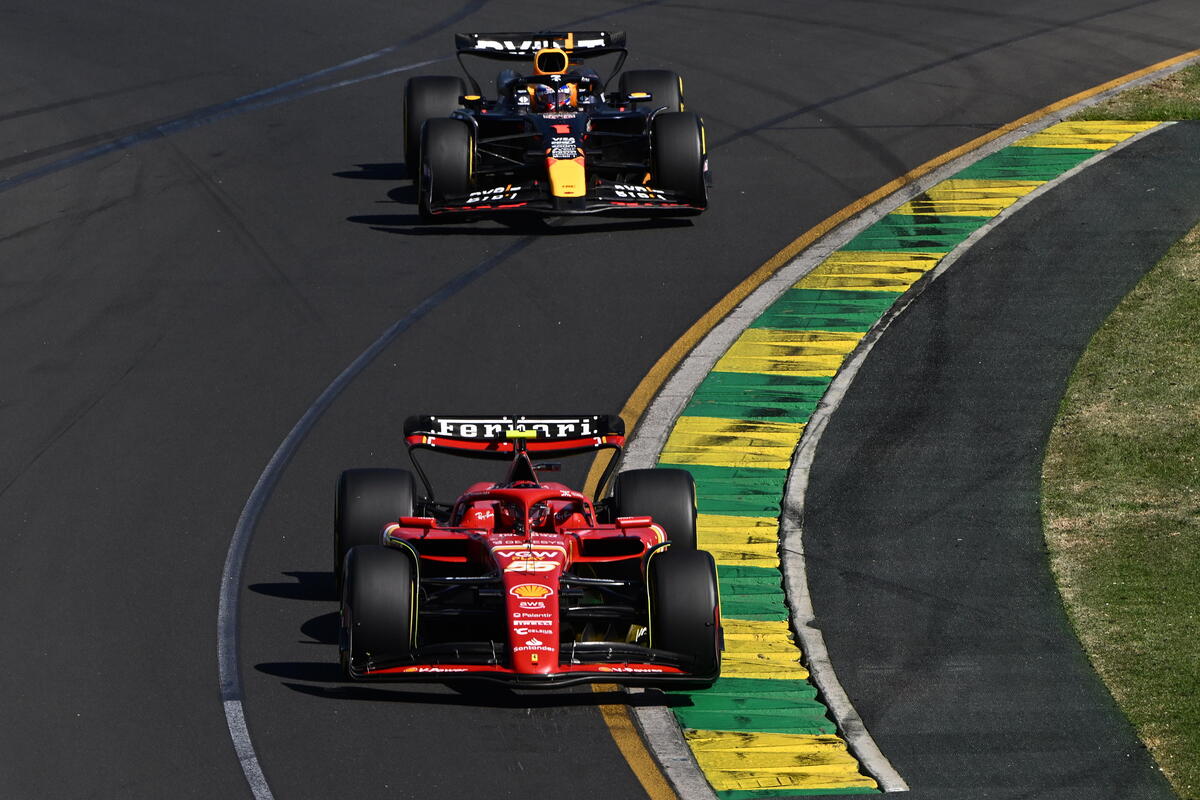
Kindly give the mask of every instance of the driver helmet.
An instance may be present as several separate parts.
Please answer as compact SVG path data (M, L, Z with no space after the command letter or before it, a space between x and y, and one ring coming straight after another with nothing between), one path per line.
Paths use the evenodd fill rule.
M519 531L521 519L521 512L520 508L517 504L507 501L495 502L495 525L496 529L506 531Z
M574 109L577 104L577 86L573 83L564 83L553 85L539 83L529 85L528 90L530 94L530 107L534 112L541 113Z
M544 532L553 531L554 519L549 501L541 501L531 506L529 514L531 529Z

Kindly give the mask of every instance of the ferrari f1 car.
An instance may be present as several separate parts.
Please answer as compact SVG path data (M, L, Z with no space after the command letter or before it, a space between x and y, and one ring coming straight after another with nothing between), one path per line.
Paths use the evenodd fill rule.
M694 483L687 471L667 469L629 470L616 475L611 496L597 500L540 476L559 464L535 463L534 459L615 450L599 486L603 487L619 462L625 427L619 416L525 417L513 415L476 419L418 416L405 420L406 441L426 494L418 494L413 473L399 469L351 469L341 474L336 497L334 567L341 594L340 658L348 677L354 680L415 681L489 680L520 687L550 687L588 682L703 688L718 678L723 644L715 567L711 554L696 548ZM452 503L437 502L415 454L427 450L509 462L503 481L474 483Z
M418 76L407 81L404 103L405 155L410 174L417 182L419 211L426 219L461 213L476 215L518 211L564 214L694 215L707 207L708 165L703 124L699 115L684 110L682 79L668 70L630 70L620 74L618 91L606 91L607 84L619 71L627 55L624 32L457 33L457 56L471 87L455 76ZM523 69L503 68L496 78L496 99L485 99L479 83L467 68L464 56L506 61ZM611 55L616 61L606 77L583 65L582 59Z

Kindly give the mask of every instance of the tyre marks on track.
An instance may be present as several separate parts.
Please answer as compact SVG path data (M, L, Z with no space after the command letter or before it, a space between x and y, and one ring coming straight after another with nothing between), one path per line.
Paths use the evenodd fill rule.
M877 792L880 786L861 770L811 683L792 635L779 560L779 516L794 452L814 411L842 364L906 293L960 244L1031 193L1119 143L1157 127L1160 123L1087 122L1059 123L984 158L895 209L846 243L783 293L742 332L699 385L673 426L657 462L691 471L697 482L699 544L717 558L727 649L722 677L712 689L688 694L691 704L673 710L695 759L718 797L729 800L758 797Z

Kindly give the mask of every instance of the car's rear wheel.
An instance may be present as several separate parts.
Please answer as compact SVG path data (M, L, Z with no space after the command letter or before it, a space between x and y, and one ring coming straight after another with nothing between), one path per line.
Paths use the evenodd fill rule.
M670 113L684 110L682 80L677 73L667 70L648 69L644 70L630 70L622 73L619 80L620 93L627 95L634 91L650 92L651 100L632 104L635 108L640 107L652 110L664 107Z
M618 517L649 516L662 527L675 549L696 550L696 499L694 479L685 469L630 469L618 474L614 482L613 507Z
M430 204L443 202L446 198L466 196L470 191L473 150L470 129L465 121L451 118L427 120L422 130L421 141L421 173L418 185L418 207L422 216L429 219L432 215Z
M704 207L707 203L707 190L705 174L705 145L702 119L692 112L664 113L655 116L652 125L652 185L680 193L689 204Z
M404 516L412 516L416 495L415 482L411 472L401 469L368 468L345 470L340 476L337 487L334 527L334 575L339 597L342 589L343 564L347 553L354 547L362 545L379 545L382 528Z
M664 552L652 556L648 568L649 614L649 643L652 648L681 654L691 659L691 673L697 677L693 688L706 688L719 676L722 643L716 569L712 556L707 551L678 549L674 545Z
M416 577L412 559L405 553L393 548L376 545L365 545L350 549L345 561L341 621L342 626L341 653L343 666L348 668L350 661L360 666L380 663L386 660L410 657L415 643Z
M428 119L448 117L451 112L461 107L458 99L467 93L465 84L461 78L453 76L417 76L409 79L406 84L404 98L404 146L405 160L410 178L416 181L419 174L421 130Z

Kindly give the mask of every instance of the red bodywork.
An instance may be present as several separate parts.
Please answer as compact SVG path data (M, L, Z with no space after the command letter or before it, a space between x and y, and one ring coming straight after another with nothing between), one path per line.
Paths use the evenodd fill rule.
M635 661L590 661L579 652L561 652L561 585L563 577L585 565L612 565L621 562L640 568L649 552L666 541L665 532L648 517L619 519L616 524L596 524L593 503L584 495L554 482L527 488L496 488L485 483L474 486L456 502L450 525L440 526L434 518L404 518L384 529L386 544L409 548L417 554L419 568L443 571L445 566L474 567L482 573L498 571L503 592L503 618L507 624L508 664L474 664L417 663L363 670L360 677L447 673L468 673L521 676L609 674L685 675L683 668Z
M398 658L349 660L349 676L361 680L432 680L478 678L525 686L548 686L597 681L652 685L694 680L689 658L649 647L646 572L651 559L668 548L666 532L649 517L620 517L600 523L604 513L587 496L560 483L539 481L530 455L594 452L604 448L620 450L624 431L593 430L585 425L578 437L557 428L542 428L556 440L482 440L456 435L440 435L432 424L438 418L410 418L409 446L483 458L513 459L507 481L474 484L450 506L425 506L428 516L402 517L382 529L381 544L406 551L416 566L414 645L410 654ZM719 625L719 612L714 611L714 626Z

